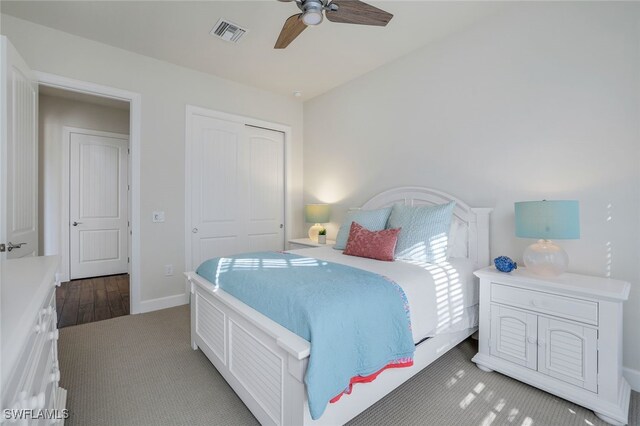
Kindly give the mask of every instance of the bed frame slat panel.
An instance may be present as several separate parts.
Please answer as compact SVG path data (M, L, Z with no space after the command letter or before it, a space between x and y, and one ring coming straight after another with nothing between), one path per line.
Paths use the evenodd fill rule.
M196 309L198 313L196 325L196 332L207 344L222 363L226 365L225 334L225 314L211 303L198 294L196 294Z
M284 364L283 360L278 353L271 350L252 335L251 331L245 329L234 321L230 319L229 324L229 368L231 372L264 409L276 424L282 424L282 389Z

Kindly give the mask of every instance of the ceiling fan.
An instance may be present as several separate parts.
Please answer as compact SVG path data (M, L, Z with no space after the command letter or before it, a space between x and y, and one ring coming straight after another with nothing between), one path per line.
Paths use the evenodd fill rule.
M295 0L298 7L302 12L288 18L285 22L274 48L279 49L285 48L310 25L319 25L323 20L323 10L328 20L333 22L365 25L384 26L392 19L393 15L385 11L358 0L306 0ZM279 0L286 2L294 0Z

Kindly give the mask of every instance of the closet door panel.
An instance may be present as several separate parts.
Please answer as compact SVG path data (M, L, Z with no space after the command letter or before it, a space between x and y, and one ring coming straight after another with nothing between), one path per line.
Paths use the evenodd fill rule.
M242 174L242 159L244 155L245 133L243 125L202 116L194 116L192 139L192 216L192 268L196 268L200 263L209 258L234 254L242 252L246 246L244 211L246 203L241 194L247 190Z
M248 217L247 228L250 251L284 250L284 134L281 132L248 126L246 125L249 155L248 162Z

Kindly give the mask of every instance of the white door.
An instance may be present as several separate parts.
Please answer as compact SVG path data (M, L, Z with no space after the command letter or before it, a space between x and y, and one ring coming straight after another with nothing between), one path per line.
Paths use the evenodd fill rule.
M69 182L70 222L69 226L70 238L70 279L126 273L128 269L128 175L127 171L128 137L121 135L105 136L105 133L88 131L84 133L70 133L70 169Z
M247 126L240 122L225 121L197 114L190 116L190 145L191 215L191 263L190 268L194 269L206 259L252 251L284 250L284 135L280 132Z
M249 154L248 205L248 221L247 226L248 240L248 251L264 251L283 250L284 240L284 134L281 132L245 125Z
M1 144L2 170L6 173L3 177L2 200L2 220L0 243L7 244L6 259L38 255L38 181L37 102L38 88L36 80L29 68L5 36L1 40L2 80L2 139Z

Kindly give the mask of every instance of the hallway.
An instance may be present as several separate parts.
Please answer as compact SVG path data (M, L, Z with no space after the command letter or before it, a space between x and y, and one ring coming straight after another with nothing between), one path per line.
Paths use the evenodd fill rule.
M56 291L56 302L58 321L58 328L99 321L129 314L129 274L123 274L109 276L83 279L64 282Z

